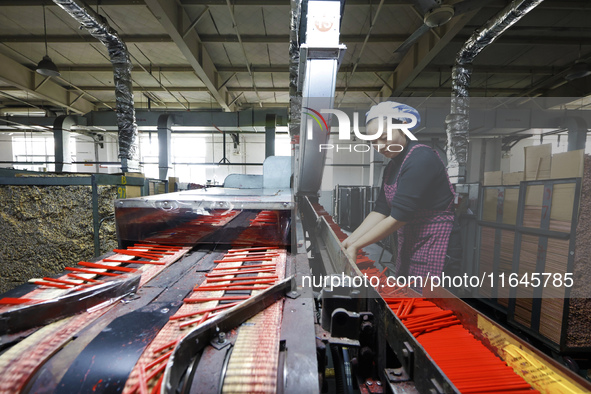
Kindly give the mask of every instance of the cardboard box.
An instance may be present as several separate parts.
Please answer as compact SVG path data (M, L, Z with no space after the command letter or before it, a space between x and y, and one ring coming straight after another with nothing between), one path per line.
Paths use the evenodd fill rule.
M550 174L552 158L552 151L551 144L542 144L544 145L526 147L524 148L525 152L525 180L537 180L548 179L550 178Z
M142 186L134 186L126 185L127 182L126 179L131 177L136 178L145 178L145 175L143 173L129 172L124 172L121 177L121 184L118 188L118 198L133 198L142 196Z
M552 156L551 170L550 179L570 178L583 176L584 162L584 150L577 150L573 151L556 154Z
M552 201L550 219L568 222L572 221L572 216L574 207L575 193L575 184L569 183L571 184L557 184L553 186Z
M526 178L524 178L524 174L525 173L522 171L517 172L503 173L503 185L519 185L521 181L522 181Z
M130 198L141 197L142 195L142 188L139 186L120 186L121 189L122 187L122 193L123 193L122 197L118 197L121 198Z
M179 181L179 177L169 177L168 180L169 181L168 186L168 192L170 193L175 192L175 185L178 185Z
M484 180L483 185L486 186L495 186L502 185L503 173L502 171L494 171L490 172L485 172L484 175Z
M123 175L128 177L145 178L145 175L143 173L133 172L127 172L123 173Z

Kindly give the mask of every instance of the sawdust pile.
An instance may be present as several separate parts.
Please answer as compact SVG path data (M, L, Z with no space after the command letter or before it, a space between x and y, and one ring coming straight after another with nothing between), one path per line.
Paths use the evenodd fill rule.
M579 217L576 232L576 242L573 275L574 284L570 294L567 335L567 347L591 347L591 156L585 155L584 174L582 184Z
M61 271L65 265L75 265L78 261L91 259L94 255L93 221L92 210L92 194L90 186L0 186L0 193L0 268L0 293L11 289L25 282L31 278L52 275ZM116 186L98 186L99 202L99 219L106 218L100 226L101 254L117 246L116 240L113 205L116 195Z

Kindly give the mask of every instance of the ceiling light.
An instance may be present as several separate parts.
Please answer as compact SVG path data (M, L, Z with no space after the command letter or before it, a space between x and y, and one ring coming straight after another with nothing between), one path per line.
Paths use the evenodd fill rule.
M46 53L42 60L37 64L36 72L42 75L49 77L56 76L60 76L60 73L57 67L48 55L47 33L46 20L45 10L45 6L43 6L43 17L44 23L45 41L45 45Z
M45 76L60 76L60 73L57 67L53 62L49 56L45 55L42 60L41 60L37 66L36 71L38 73Z
M442 5L438 7L431 10L425 14L424 19L424 23L430 28L437 27L445 24L451 20L454 15L454 7L450 5Z
M591 75L591 71L588 64L581 60L577 60L573 66L568 70L566 76L565 74L565 79L570 81L576 79L584 77Z

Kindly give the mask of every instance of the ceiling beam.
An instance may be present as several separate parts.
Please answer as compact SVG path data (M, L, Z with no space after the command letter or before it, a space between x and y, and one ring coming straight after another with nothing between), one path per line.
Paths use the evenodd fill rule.
M112 67L105 65L84 65L70 66L62 64L57 66L62 73L70 72L77 73L112 73ZM158 66L152 65L151 68L152 73L165 72L174 72L193 73L196 71L190 66ZM139 65L135 64L132 72L145 73L145 72ZM150 71L150 65L144 67Z
M247 43L280 43L288 45L290 39L289 34L281 35L275 34L273 35L241 35L242 42ZM409 36L401 34L383 34L381 35L375 35L370 37L369 42L376 43L388 43L403 42ZM236 35L200 35L203 42L214 43L225 43L238 42L238 39ZM342 35L341 33L339 40L345 43L353 43L364 42L366 36L358 35Z
M183 8L175 2L164 0L144 0L146 4L167 32L206 87L212 96L225 111L230 111L231 109L227 102L228 98L227 89L224 87L218 90L218 72L210 56L201 41L197 33L194 28L185 35L185 28L191 24L191 20Z
M543 94L544 97L588 97L591 93L591 76L582 78L571 81L567 81L564 85L557 83L554 84L554 88L551 87L545 90Z
M559 70L555 67L543 66L507 66L485 65L477 65L472 72L475 74L491 74L528 75L532 74L537 75L553 75ZM57 65L62 72L83 73L112 73L112 66L77 66ZM262 65L252 65L250 70L254 73L288 73L289 64L281 65L272 65L274 66ZM357 67L356 73L392 72L396 65L380 64L375 65L361 65ZM151 71L156 74L160 72L189 73L194 73L194 69L189 66L164 66L152 65ZM430 65L424 68L423 73L436 73L451 74L452 65ZM248 73L246 66L224 66L218 65L216 70L220 73L224 72L231 73ZM349 64L343 65L339 68L339 73L350 73L354 65ZM133 72L145 72L138 66L133 68Z
M94 104L86 99L79 91L66 89L51 80L47 80L42 76L4 55L0 54L0 80L17 90L24 91L40 100L50 102L58 106L66 108L71 111L78 114L84 114L96 109ZM6 90L3 86L0 90Z
M505 34L496 41L494 45L545 45L578 46L583 42L591 40L591 35L579 35L575 37L562 37L555 35L551 37L535 36L535 32L530 36ZM242 43L281 44L289 45L289 35L241 35ZM169 35L129 35L121 37L126 44L138 43L167 43L173 41ZM47 39L48 43L95 43L96 39L89 35L48 35ZM0 42L7 43L44 43L46 38L42 35L0 35ZM403 43L409 35L397 35L384 34L369 36L368 43ZM199 35L200 41L204 43L238 43L237 35ZM340 41L346 44L363 42L365 37L358 35L340 35ZM470 37L466 33L455 37L449 42L463 43ZM539 28L537 32L544 32L544 28Z
M172 86L165 89L162 87L146 87L134 86L133 90L138 93L145 92L207 92L208 88L202 87ZM514 93L521 92L524 90L517 88L470 88L471 92L496 94L505 93ZM452 89L448 86L440 87L436 86L428 87L411 87L405 89L404 93L432 93L438 90ZM381 86L356 86L347 88L347 92L377 92L381 90ZM112 92L114 88L106 86L80 86L79 89L89 92ZM258 87L255 89L260 92L266 92L289 93L289 87ZM253 87L244 87L230 86L227 91L236 92L254 92L255 90ZM22 90L20 88L10 87L0 87L0 91L10 92ZM336 92L343 92L346 87L337 87Z
M145 6L144 0L86 0L85 2L90 6L96 6L97 4L101 6L121 6L138 5ZM58 6L51 0L0 0L0 7L5 6L43 6L41 5L50 6Z
M128 44L135 43L148 43L173 42L169 35L122 35L121 39ZM89 35L79 36L67 35L47 35L47 43L96 43L97 39ZM0 42L9 43L45 43L45 36L41 35L2 35L0 38Z
M547 0L540 6L545 9L556 10L587 11L591 11L590 7L584 8L587 4L585 1L551 0ZM145 6L144 0L86 0L85 2L90 6L128 6L132 5ZM50 0L0 0L0 7L5 6L39 6L43 5L52 6L56 5ZM240 4L235 4L238 6L277 6L290 7L290 0L240 0ZM226 0L178 0L184 6L227 6ZM390 6L413 6L416 0L385 0L383 5ZM375 5L375 0L346 0L346 7L351 6L364 6ZM503 0L493 0L485 7L492 8L503 8L507 3Z

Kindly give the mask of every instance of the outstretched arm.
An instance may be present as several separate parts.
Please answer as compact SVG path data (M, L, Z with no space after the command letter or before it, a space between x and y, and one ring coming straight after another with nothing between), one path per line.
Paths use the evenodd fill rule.
M377 212L373 211L369 213L369 214L359 226L348 238L343 241L343 245L346 250L349 247L355 242L364 234L383 220L387 218L387 216Z
M358 250L366 246L376 242L386 237L406 224L406 222L399 221L390 216L380 221L362 234L355 240L346 246L346 254L355 262Z

